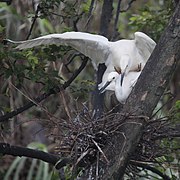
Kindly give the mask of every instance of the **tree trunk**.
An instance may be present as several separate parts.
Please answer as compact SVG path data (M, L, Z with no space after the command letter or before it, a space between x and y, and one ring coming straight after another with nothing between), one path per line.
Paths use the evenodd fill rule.
M97 76L97 80L95 90L93 94L93 115L94 113L93 119L97 120L95 119L101 118L101 117L103 113L103 104L104 94L99 94L98 85L102 81L102 77L106 69L106 67L104 63L98 66ZM101 17L100 24L100 33L98 33L106 37L107 37L109 33L109 29L110 25L109 26L112 17L112 13L113 7L112 8L113 0L104 0L103 4Z
M123 178L125 171L127 165L131 155L135 149L140 139L142 134L143 128L148 120L151 116L153 111L164 92L173 73L175 69L177 61L180 59L180 38L179 40L180 32L180 3L178 3L175 11L166 29L162 35L156 47L148 61L130 96L125 104L121 114L126 114L127 118L124 123L119 125L116 132L111 138L103 151L106 157L110 161L107 164L104 160L104 155L100 157L99 166L99 171L97 174L97 165L93 164L90 169L86 171L85 176L88 180L89 177L96 179L110 179L119 180ZM122 116L118 116L114 117L121 122L122 120Z
M107 37L109 30L110 25L109 27L109 25L112 18L112 14L113 6L112 7L113 3L113 0L104 0L102 10L100 25L100 34L106 37Z

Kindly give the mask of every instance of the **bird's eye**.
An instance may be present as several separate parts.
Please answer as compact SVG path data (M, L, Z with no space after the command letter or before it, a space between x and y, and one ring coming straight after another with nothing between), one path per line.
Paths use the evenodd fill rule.
M112 78L115 79L115 77Z

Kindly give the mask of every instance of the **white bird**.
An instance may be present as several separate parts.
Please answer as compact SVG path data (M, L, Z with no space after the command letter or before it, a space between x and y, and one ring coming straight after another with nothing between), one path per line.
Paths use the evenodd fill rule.
M100 90L101 94L102 93L107 90L106 87L111 86L113 86L115 93L117 99L120 103L124 104L130 93L131 93L132 89L135 85L141 73L142 72L130 72L124 77L124 81L122 85L121 84L121 76L123 75L116 72L112 72L108 74L107 81L105 85Z
M148 59L152 52L156 44L150 37L145 34L141 32L137 32L134 34L136 39L130 40L125 39L114 42L111 42L106 38L102 36L88 33L80 32L68 32L60 34L51 34L30 40L24 41L18 41L6 40L13 43L20 44L15 48L20 49L25 49L30 48L41 45L46 45L51 44L71 46L72 47L83 54L91 59L96 66L100 63L105 63L107 69L104 74L103 83L107 78L108 74L114 70L114 66L121 74L121 86L123 79L124 75L131 71L136 71L141 63L141 68L143 68Z

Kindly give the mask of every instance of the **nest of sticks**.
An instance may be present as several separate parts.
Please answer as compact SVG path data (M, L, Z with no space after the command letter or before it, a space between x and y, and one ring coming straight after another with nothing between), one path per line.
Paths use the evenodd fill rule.
M107 143L111 142L111 137L118 131L118 127L125 123L128 118L134 118L130 115L124 115L120 113L111 113L103 116L103 118L96 120L93 119L90 112L86 110L86 112L76 114L76 118L74 118L71 122L65 123L60 123L58 126L59 132L61 132L59 136L56 134L57 139L58 143L56 150L62 158L57 164L55 168L60 169L65 166L69 165L73 171L77 171L77 169L81 168L85 169L89 167L94 163L99 161L101 156L104 162L102 163L108 163L108 160L103 150ZM169 117L163 117L165 118L153 119L148 121L147 125L144 129L143 135L133 155L131 156L127 170L126 169L127 174L137 173L139 170L137 167L137 162L156 162L156 158L162 156L163 154L167 154L167 149L160 146L160 142L166 133L167 138L171 138L170 132L179 133L175 127L170 123ZM117 116L121 116L121 118L116 118ZM170 133L168 137L167 131ZM121 121L118 120L121 119Z

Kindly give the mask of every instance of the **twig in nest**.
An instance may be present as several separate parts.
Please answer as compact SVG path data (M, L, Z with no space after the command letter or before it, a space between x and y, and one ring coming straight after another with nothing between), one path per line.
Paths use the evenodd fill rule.
M77 160L75 164L76 167L82 159L89 153L91 149L89 149L87 150L81 154L81 155Z
M98 174L99 170L99 153L101 152L97 152L97 156L96 169L96 180L100 179L99 178L99 172Z
M97 142L92 139L91 138L92 141L101 153L105 159L107 163L108 165L109 163L109 161L106 156L102 150L99 146Z

